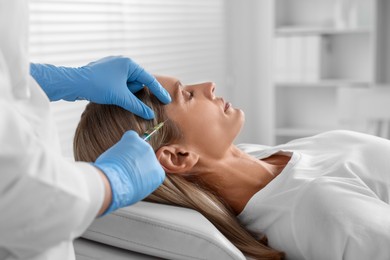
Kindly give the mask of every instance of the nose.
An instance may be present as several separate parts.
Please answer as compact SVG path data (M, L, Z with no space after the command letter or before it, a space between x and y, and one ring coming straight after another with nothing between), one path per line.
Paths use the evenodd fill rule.
M207 83L203 83L203 88L206 96L212 99L216 98L215 97L214 93L216 85L214 82L205 82Z

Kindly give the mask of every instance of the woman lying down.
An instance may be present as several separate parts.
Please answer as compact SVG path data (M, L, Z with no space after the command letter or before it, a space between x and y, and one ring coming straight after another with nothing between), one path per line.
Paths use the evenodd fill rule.
M214 95L215 84L210 83L182 86L178 80L172 77L159 76L158 81L170 92L173 102L164 106L145 89L138 92L138 97L154 110L156 115L154 121L144 120L116 106L89 104L83 114L75 135L74 148L76 160L95 161L97 157L119 140L125 131L133 130L141 134L161 122L167 121L162 128L150 141L159 161L166 172L166 180L146 201L176 205L197 210L210 220L230 241L246 255L258 259L354 259L390 259L390 141L376 137L347 131L332 131L265 149L256 144L234 145L233 142L244 122L244 113Z

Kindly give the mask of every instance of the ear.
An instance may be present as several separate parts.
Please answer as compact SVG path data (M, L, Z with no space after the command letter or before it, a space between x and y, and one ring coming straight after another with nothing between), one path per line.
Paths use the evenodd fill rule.
M156 155L160 163L166 172L173 173L182 174L191 171L198 161L199 159L199 155L181 146L177 145L170 145L168 146L164 146L159 149L156 153Z

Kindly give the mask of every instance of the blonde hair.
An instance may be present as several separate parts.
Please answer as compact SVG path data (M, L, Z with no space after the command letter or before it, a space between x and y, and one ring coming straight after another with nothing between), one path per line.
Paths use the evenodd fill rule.
M180 141L183 137L179 128L172 120L168 120L164 107L146 88L137 93L138 98L155 111L155 120L145 120L119 107L112 105L102 105L91 103L87 105L76 130L74 141L74 155L76 160L94 162L98 156L120 140L126 130L133 130L140 134L160 122L167 121L160 131L150 139L150 144L156 152L160 147ZM145 199L146 201L180 206L196 210L202 214L210 221L239 249L246 255L258 259L284 259L284 254L267 246L267 240L264 235L258 240L239 223L233 211L225 201L213 191L213 184L207 184L195 176L189 176L185 177L167 173L164 183L155 191Z

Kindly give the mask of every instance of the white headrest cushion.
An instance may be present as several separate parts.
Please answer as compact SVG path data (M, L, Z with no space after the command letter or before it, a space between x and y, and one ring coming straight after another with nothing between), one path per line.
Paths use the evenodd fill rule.
M106 216L96 219L82 237L92 240L114 246L150 255L171 259L224 259L245 260L244 255L228 240L202 215L196 211L184 208L145 202L140 202L129 207L121 209Z

